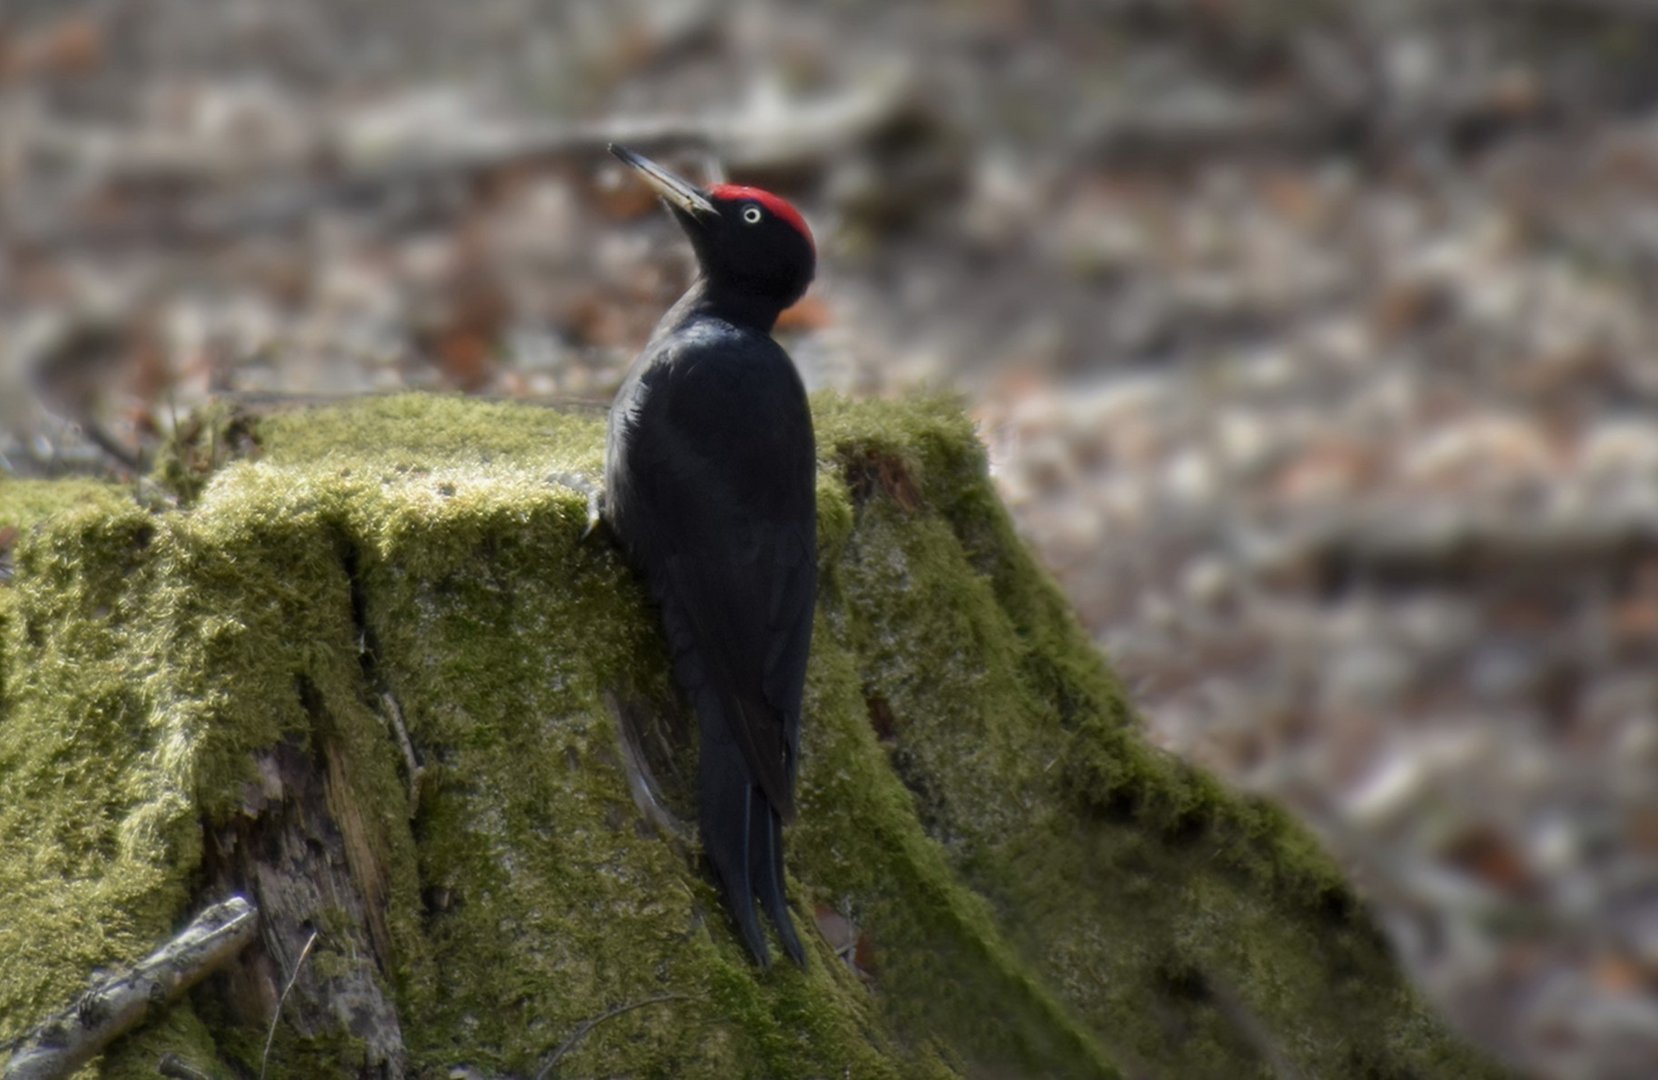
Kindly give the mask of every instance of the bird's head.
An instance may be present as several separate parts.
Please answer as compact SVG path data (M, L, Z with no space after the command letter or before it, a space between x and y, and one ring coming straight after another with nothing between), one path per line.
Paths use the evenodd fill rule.
M690 239L703 274L711 287L781 311L803 296L815 273L815 244L805 220L791 204L779 196L757 188L726 183L701 189L643 156L613 143L609 152L634 169L658 192Z

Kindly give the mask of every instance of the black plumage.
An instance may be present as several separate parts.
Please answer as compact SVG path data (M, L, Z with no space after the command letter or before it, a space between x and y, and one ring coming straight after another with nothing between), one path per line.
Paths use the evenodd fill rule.
M606 517L660 606L677 680L695 707L700 728L699 823L703 842L742 938L757 962L766 966L770 954L754 908L758 898L790 957L804 965L804 954L784 897L782 825L794 817L802 699L817 587L815 445L804 387L788 355L769 335L779 313L803 294L815 269L815 253L808 228L790 204L764 191L725 184L702 190L628 150L611 149L655 186L693 243L701 273L688 292L668 311L621 386L611 410L606 456Z

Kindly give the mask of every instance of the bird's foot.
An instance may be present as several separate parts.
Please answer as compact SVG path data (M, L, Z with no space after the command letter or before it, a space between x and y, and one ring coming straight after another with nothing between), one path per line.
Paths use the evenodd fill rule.
M605 501L603 489L584 473L569 471L558 471L550 474L548 480L572 490L585 494L587 501L587 516L586 523L580 538L583 542L588 540L602 524Z
M581 535L581 540L586 541L600 528L604 521L604 494L602 490L596 488L588 490L588 510L586 526Z

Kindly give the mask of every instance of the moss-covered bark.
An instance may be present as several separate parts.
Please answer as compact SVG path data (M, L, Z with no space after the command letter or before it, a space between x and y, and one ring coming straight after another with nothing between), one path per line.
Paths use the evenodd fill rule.
M788 837L798 922L831 908L861 928L856 972L814 933L809 970L751 968L686 842L651 825L631 797L611 701L621 697L668 717L676 707L651 611L614 549L582 535L587 507L577 479L598 475L602 422L538 409L409 396L237 424L259 451L188 485L187 509L148 510L113 486L0 483L0 523L20 526L15 580L0 591L0 1041L72 996L93 968L141 953L214 892L241 887L277 911L239 967L100 1059L101 1076L150 1075L164 1051L228 1075L257 1070L265 1019L307 936L319 932L273 1051L271 1076L347 1075L374 1065L441 1077L453 1066L528 1076L587 1019L618 1005L676 995L595 1026L560 1064L569 1076L1479 1076L1493 1073L1425 1012L1328 860L1284 817L1145 747L1100 657L1009 529L969 426L948 404L864 405L818 399L823 584L808 692L800 820ZM395 712L424 762L417 784L392 725Z

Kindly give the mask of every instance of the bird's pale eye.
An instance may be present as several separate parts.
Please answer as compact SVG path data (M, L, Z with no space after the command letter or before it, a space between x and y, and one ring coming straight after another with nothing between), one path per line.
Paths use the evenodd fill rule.
M748 206L743 210L742 215L744 221L751 225L759 223L763 217L763 212L758 206Z

